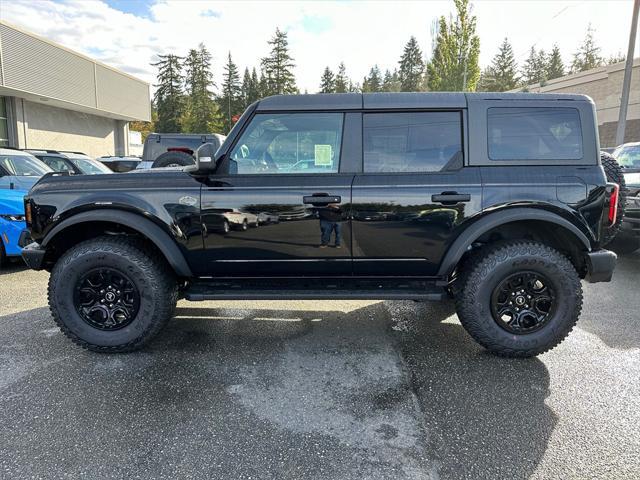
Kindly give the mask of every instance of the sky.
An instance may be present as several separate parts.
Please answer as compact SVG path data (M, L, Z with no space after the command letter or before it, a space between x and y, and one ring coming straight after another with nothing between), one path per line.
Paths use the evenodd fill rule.
M433 25L439 16L453 14L453 0L407 1L298 1L112 0L0 0L0 18L129 73L153 84L156 70L149 64L157 60L157 54L175 53L182 56L203 41L213 55L214 79L221 84L223 64L229 51L242 74L245 67L259 67L260 58L268 54L268 42L277 27L288 33L290 51L296 63L295 73L300 91L317 92L325 65L335 71L341 60L346 64L348 76L359 83L375 63L383 70L396 68L404 46L413 34L417 39L428 61L431 53ZM480 67L488 66L505 36L513 46L518 62L523 63L532 45L549 51L555 42L559 45L565 64L569 64L585 35L589 24L594 28L596 41L605 57L627 51L633 0L474 0L473 5L481 47ZM636 41L636 57L640 56L640 49Z

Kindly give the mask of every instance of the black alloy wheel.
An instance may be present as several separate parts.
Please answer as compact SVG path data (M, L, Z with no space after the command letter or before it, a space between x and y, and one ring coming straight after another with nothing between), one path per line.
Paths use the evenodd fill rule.
M74 304L77 312L84 321L94 328L105 331L119 330L129 325L135 319L140 307L140 295L134 283L126 275L119 271L108 267L102 267L91 270L82 276L76 284L74 292Z
M553 317L556 307L556 294L550 281L540 273L529 271L522 271L510 275L498 284L491 295L491 312L494 319L501 327L511 333L520 335L534 332L540 329Z

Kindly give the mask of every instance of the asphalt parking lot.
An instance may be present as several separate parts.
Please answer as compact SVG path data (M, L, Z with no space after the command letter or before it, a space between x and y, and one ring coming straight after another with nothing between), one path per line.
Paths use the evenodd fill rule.
M486 353L469 338L459 324L451 303L375 302L270 302L180 303L175 320L144 351L126 355L98 355L81 350L66 340L53 324L46 306L47 272L33 272L16 266L0 271L0 478L320 478L324 479L523 478L638 478L640 474L640 410L637 406L640 395L640 252L621 257L613 284L585 285L585 305L578 327L560 347L533 360L505 360Z

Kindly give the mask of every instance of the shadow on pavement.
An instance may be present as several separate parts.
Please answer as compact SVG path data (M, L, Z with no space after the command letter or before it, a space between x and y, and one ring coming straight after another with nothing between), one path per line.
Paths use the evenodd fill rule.
M5 473L10 476L75 476L88 471L93 477L214 478L432 478L527 477L539 462L556 420L544 403L550 379L540 360L510 361L484 354L453 321L451 304L415 304L411 302L378 302L359 308L336 311L177 308L176 317L144 351L126 355L101 355L80 350L61 335L44 308L0 318L0 335L11 340L0 345L0 452L5 459Z
M0 269L0 276L9 275L13 273L23 271L28 269L25 263L21 260L13 260L4 264Z
M411 382L419 402L428 439L426 453L437 462L439 475L443 478L529 478L541 460L558 418L544 402L549 393L549 374L544 364L536 358L521 360L499 358L487 352L473 342L458 322L452 302L419 304L399 336L402 355L411 374Z

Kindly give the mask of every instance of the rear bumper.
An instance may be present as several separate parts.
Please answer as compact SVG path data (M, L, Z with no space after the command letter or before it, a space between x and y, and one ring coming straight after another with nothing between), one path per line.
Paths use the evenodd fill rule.
M41 249L39 243L33 242L26 246L22 250L22 257L28 267L34 270L41 270L44 258L46 251L43 249Z
M603 249L591 252L586 255L587 265L587 273L585 277L586 281L591 283L606 282L611 281L616 264L617 256L614 252Z

